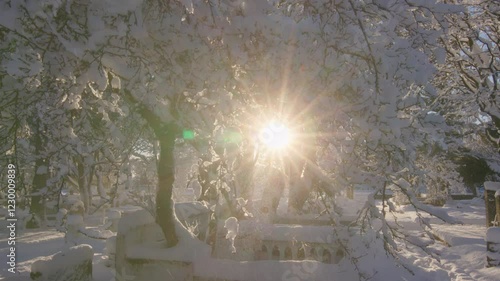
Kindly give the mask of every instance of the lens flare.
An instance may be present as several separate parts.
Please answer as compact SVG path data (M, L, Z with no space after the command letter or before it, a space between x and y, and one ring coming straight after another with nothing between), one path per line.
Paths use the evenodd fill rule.
M266 127L262 129L259 136L262 143L264 143L267 147L271 149L278 150L285 149L289 145L290 141L290 133L288 128L284 124L274 121L269 123Z

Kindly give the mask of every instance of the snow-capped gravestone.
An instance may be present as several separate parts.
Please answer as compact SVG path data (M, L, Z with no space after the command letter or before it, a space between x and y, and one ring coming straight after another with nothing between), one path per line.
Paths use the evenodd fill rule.
M485 196L486 212L486 223L487 227L494 226L498 226L500 222L500 182L495 182L487 181L484 182L485 192L484 198Z
M37 261L32 264L30 276L32 280L39 281L92 281L92 266L93 250L91 246L86 244L71 247L56 254Z
M80 235L80 231L84 226L83 213L84 215L84 206L82 201L78 200L72 204L68 212L66 219L66 232L65 241L67 244L71 244L75 245L78 244L78 239Z
M112 236L106 240L106 244L105 251L108 257L108 259L105 264L106 266L110 267L114 267L115 260L116 246L116 236Z
M66 231L66 227L67 215L68 211L66 209L62 208L60 208L56 216L56 224L55 226L58 231L64 232Z
M118 223L121 217L121 212L117 210L113 209L108 209L106 212L106 228L114 232L117 232L118 228Z
M500 266L500 227L489 227L486 234L487 252L487 267L498 266Z
M84 225L83 221L83 217L79 215L68 215L66 229L65 241L66 243L76 245L79 237L80 237L80 230L83 226Z

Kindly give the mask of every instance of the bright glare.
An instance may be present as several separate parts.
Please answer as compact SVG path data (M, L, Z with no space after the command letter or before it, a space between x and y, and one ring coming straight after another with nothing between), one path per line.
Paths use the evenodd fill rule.
M268 147L275 150L285 149L290 143L290 133L288 129L284 124L273 121L260 132L260 140Z

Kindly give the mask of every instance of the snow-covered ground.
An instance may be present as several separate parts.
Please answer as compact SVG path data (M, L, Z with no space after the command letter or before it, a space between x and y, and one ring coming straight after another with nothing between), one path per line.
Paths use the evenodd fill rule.
M477 198L472 200L457 201L453 201L443 207L448 214L454 218L459 220L464 224L452 225L445 224L435 218L431 218L431 223L433 227L433 232L442 242L435 243L429 246L428 255L414 246L409 247L403 251L403 256L416 267L423 269L425 273L420 280L466 280L487 281L500 280L500 268L486 268L486 243L484 239L486 232L486 226L484 201ZM401 225L408 229L416 229L412 231L417 235L419 231L414 222L416 217L414 212L407 212L398 216Z
M31 265L42 257L52 255L60 251L64 248L64 233L59 232L54 229L45 229L41 230L26 230L19 232L16 238L16 251L17 263L16 274L7 271L6 259L7 261L8 248L6 236L3 231L0 236L0 260L2 265L0 271L0 280L17 281L31 280L29 276L30 275ZM114 275L111 269L104 265L107 257L103 254L105 246L105 240L83 237L79 240L83 244L88 244L92 246L94 252L93 265L93 276L95 281L109 281L114 280ZM5 228L2 221L2 229L6 229Z
M431 240L421 235L421 231L415 221L416 213L406 208L406 212L397 215L399 224L407 229L415 235L420 244L429 244L427 252L414 245L407 245L401 244L400 254L402 259L415 274L410 280L427 280L431 281L452 280L465 280L488 281L500 280L500 268L486 268L486 248L484 239L486 231L484 201L479 199L463 201L454 201L444 206L443 210L447 211L450 216L462 221L463 225L447 225L434 218L429 219L434 229L434 235L443 241L431 244ZM17 239L17 274L13 274L7 271L6 258L8 248L6 234L3 230L0 236L0 259L2 266L0 272L0 280L29 280L30 265L42 256L51 255L62 249L64 245L64 235L52 229L42 230L25 230L19 233ZM81 239L81 242L92 246L94 251L93 270L94 281L108 281L113 280L113 271L104 265L106 257L104 253L105 240L100 240L86 237ZM373 280L409 280L395 272L380 272L374 276ZM377 268L377 260L369 266Z

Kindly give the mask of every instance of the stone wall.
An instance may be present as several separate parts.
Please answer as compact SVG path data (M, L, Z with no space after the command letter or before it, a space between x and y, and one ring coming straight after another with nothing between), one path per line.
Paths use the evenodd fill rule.
M124 214L119 222L116 243L115 259L116 281L140 281L144 280L153 281L175 280L198 281L234 281L253 280L261 275L260 269L267 265L276 267L273 272L278 275L283 274L302 264L311 264L323 271L332 271L332 264L338 263L343 257L344 253L335 248L326 235L331 230L327 227L310 226L308 227L267 225L271 234L265 237L272 238L272 234L281 233L276 240L263 239L258 223L240 224L240 230L235 241L236 253L232 253L230 241L224 237L226 233L223 225L219 225L216 246L211 255L208 245L193 237L186 240L180 239L179 245L167 249L158 241L162 239L162 231L146 211L138 211L133 213ZM308 231L312 231L321 234L311 238ZM285 232L300 240L283 237ZM280 260L267 262L263 263L262 260ZM302 263L295 262L299 260L309 260ZM251 279L248 274L255 275Z

